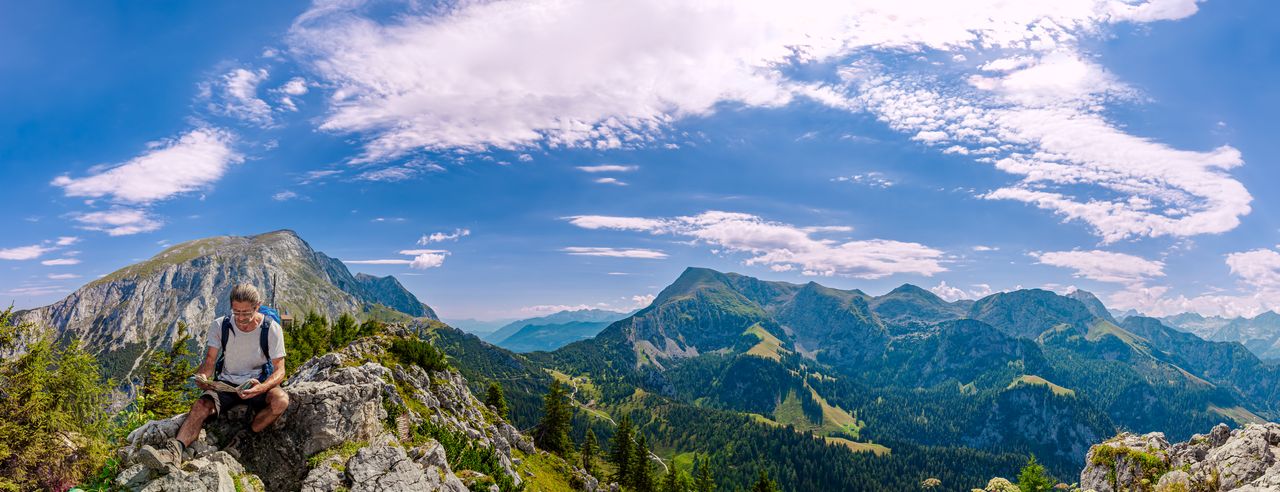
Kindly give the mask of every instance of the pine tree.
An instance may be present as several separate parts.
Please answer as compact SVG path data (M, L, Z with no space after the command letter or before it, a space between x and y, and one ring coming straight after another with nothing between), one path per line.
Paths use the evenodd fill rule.
M572 415L563 386L558 381L553 380L547 394L544 397L544 414L535 431L535 440L537 445L547 451L563 456L567 455L572 452L573 444L569 437Z
M762 468L759 472L758 479L752 488L752 492L778 492L778 488L775 482L769 479L767 471Z
M1022 469L1019 475L1018 482L1018 487L1021 492L1046 492L1052 490L1056 481L1051 478L1047 475L1044 466L1038 463L1034 455L1032 455L1027 463Z
M596 437L592 429L588 429L581 451L581 455L582 467L588 474L595 475L596 471L595 462L596 456L599 452L599 449Z
M499 418L508 419L508 408L501 385L495 381L490 383L487 389L485 399L485 405L495 408Z
M691 489L688 478L685 474L681 472L673 464L668 469L668 471L663 480L661 488L661 492L689 492Z
M192 353L188 345L191 337L184 322L178 322L176 335L169 350L152 353L145 362L146 373L144 374L139 411L163 418L181 413L187 410L198 394L194 387L187 384L187 378L193 374L195 369L192 358Z
M615 474L612 479L622 486L630 486L632 456L634 452L633 433L632 426L629 416L625 415L621 418L614 436L610 456L610 461L615 467Z
M636 442L631 465L631 485L638 492L655 492L655 483L649 455L649 450L647 446L645 438L642 434L638 434L636 438Z
M694 490L697 492L714 492L715 488L715 484L710 474L709 458L703 458L700 462L695 454L694 467Z

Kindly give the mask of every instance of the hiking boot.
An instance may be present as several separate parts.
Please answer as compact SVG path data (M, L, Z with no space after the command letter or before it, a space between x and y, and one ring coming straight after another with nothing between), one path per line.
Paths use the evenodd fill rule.
M175 439L168 439L159 449L150 445L144 445L139 451L137 457L139 462L145 466L152 469L163 469L167 466L179 467L185 460L185 446L179 441Z

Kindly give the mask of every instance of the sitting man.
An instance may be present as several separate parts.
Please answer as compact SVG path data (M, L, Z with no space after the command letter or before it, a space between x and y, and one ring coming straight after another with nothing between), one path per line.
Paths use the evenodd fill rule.
M187 456L186 448L197 438L207 418L241 404L248 405L257 412L248 427L237 432L223 448L232 448L247 434L252 435L261 432L283 414L289 403L288 395L279 387L285 378L285 352L282 326L260 312L261 298L257 289L249 284L238 284L232 290L230 296L232 316L218 318L208 330L206 355L196 374L238 387L248 382L247 387L237 392L218 392L212 385L200 382L195 383L205 392L192 406L174 439L169 440L163 449L142 449L161 462L181 464Z

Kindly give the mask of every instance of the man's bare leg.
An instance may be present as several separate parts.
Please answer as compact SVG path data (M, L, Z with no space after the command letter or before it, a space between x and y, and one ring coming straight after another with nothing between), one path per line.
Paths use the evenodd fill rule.
M197 438L207 418L215 413L215 405L209 398L203 397L199 397L196 401L188 413L179 430L176 438L186 446L190 446L193 441Z
M259 411L255 417L251 425L252 431L256 433L261 432L279 418L289 406L289 398L286 392L278 386L268 391L266 396L267 406Z

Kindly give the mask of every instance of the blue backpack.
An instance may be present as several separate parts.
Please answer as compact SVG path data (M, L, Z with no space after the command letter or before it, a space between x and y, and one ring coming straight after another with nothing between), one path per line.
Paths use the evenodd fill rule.
M258 312L264 315L264 329L260 330L260 347L267 361L260 370L258 381L264 383L274 370L269 351L269 343L270 321L274 321L278 326L282 326L280 315L276 309L265 306L260 306ZM217 379L223 371L225 354L228 338L233 331L231 316L225 316L221 324L221 346L215 366L214 378Z

